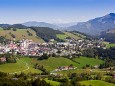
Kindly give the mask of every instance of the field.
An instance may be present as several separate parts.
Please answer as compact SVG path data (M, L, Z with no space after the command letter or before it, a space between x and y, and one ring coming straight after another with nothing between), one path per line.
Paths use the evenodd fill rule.
M70 66L68 65L72 64L78 68L79 69L86 65L86 64L90 64L92 66L98 65L103 63L103 61L98 59L83 57L73 59L81 64L79 64L77 63L72 61L69 59L61 57L56 58L52 57L51 57L47 60L40 60L36 61L38 60L35 61L40 65L46 66L45 67L46 69L51 71L52 70L53 70L60 66Z
M15 38L16 40L20 40L24 38L26 38L26 39L32 39L33 41L35 41L35 42L44 42L41 38L36 35L36 32L30 29L17 29L16 31L13 31L13 30L3 30L3 29L0 29L0 36L3 36L6 37L7 39L10 39L13 40L13 37L11 36L11 34L15 35L16 38ZM27 32L27 30L32 34L32 36L29 36ZM12 33L10 34L10 33Z
M45 80L46 82L51 84L51 86L59 86L61 84L59 82L53 81L46 79Z
M107 44L107 48L114 47L115 47L115 43L109 43L111 44Z
M8 63L0 65L0 71L4 72L13 73L18 73L23 72L27 73L30 72L35 73L39 73L42 71L33 68L33 65L37 63L40 65L42 65L49 71L51 71L55 69L60 66L68 66L72 64L78 68L75 70L64 71L66 72L63 71L64 73L69 72L73 72L71 71L75 72L78 71L76 72L84 71L80 69L87 64L91 64L89 65L93 66L103 63L103 62L102 60L98 60L98 59L83 57L73 59L81 64L79 64L69 59L61 57L56 57L58 58L54 57L50 57L49 59L45 60L37 60L36 58L22 57L24 58L20 58L18 61L17 59L17 63Z
M64 32L66 35L77 40L77 39L81 39L82 38L69 32Z
M89 81L81 81L80 83L81 85L90 86L90 85L93 86L115 86L114 84L106 82L99 80L91 80Z
M62 39L64 39L69 36L66 35L64 34L56 34L57 38Z
M41 73L41 71L33 68L33 64L31 64L31 59L29 58L22 58L18 60L17 59L17 63L8 63L0 65L0 71L9 73L13 74L14 73L18 73L22 72L27 73L31 72L34 73Z
M92 66L98 65L103 63L104 61L97 59L84 57L82 57L73 59L75 61L81 63L76 65L78 66L76 67L81 68L87 64L90 64Z
M69 66L70 64L74 64L72 65L77 66L76 63L66 58L60 57L54 58L56 57L50 57L49 59L45 60L38 60L38 62L35 58L34 60L36 60L36 61L39 65L43 65L46 69L50 71L55 69L60 66Z

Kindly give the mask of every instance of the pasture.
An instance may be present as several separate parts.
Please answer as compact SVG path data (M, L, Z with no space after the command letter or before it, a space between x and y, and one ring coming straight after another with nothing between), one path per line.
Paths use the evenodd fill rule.
M41 73L41 71L37 69L35 69L33 68L33 64L31 63L31 59L29 58L23 57L25 58L20 58L19 61L18 59L16 63L8 63L0 65L0 71L3 72L10 73L11 74L24 72L25 73L30 73L28 72L35 73Z
M0 29L0 36L3 36L8 39L15 40L13 39L17 40L26 39L30 39L31 41L31 39L35 42L39 42L37 43L42 42L40 43L44 42L41 38L36 35L36 32L30 29L17 29L16 31L10 30L6 30ZM29 36L27 32L28 30L32 35L33 36ZM12 33L15 37L14 39L11 35Z
M69 36L66 35L64 34L56 34L57 38L62 39L64 39Z
M72 59L76 61L77 62L75 62L69 59L62 57L55 57L57 58L53 57L48 58L50 59L44 60L38 60L34 59L34 62L38 63L39 65L43 65L46 69L51 71L52 70L53 70L60 66L68 66L72 64L78 68L79 69L80 69L86 65L86 64L90 64L88 65L93 66L98 65L103 63L104 61L98 59L83 57ZM76 63L78 62L81 64Z
M114 84L103 81L99 80L90 80L88 81L81 81L80 83L81 85L90 86L90 85L93 86L115 86Z

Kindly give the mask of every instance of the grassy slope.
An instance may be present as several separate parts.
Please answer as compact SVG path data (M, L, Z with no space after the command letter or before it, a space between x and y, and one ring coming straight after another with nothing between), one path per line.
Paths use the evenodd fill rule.
M51 57L47 60L41 60L37 61L39 65L41 65L45 66L46 69L51 71L52 70L53 70L60 66L69 66L70 64L74 64L72 65L76 66L76 63L66 58L61 57L57 58L53 57Z
M64 34L56 34L57 38L62 39L64 39L69 36L66 35Z
M51 86L59 86L60 84L60 82L53 81L46 79L45 80L48 84L49 82Z
M24 71L24 73L29 73L29 72L32 72L32 73L39 73L42 71L33 68L33 64L31 64L31 59L30 58L22 58L20 60L17 60L17 63L6 63L6 64L2 64L2 65L0 65L0 71L2 71L2 72L7 72L7 73L14 73L14 72L23 71L24 70L27 69L26 63L28 64L29 67L29 70ZM23 61L23 62L22 62ZM26 63L25 62L26 62Z
M12 73L12 72L16 72L21 71L27 69L26 64L23 62L26 62L28 64L29 68L29 70L23 71L26 73L31 72L35 73L33 72L37 73L41 72L41 71L34 69L33 66L35 63L39 63L37 64L42 65L48 70L51 71L55 69L60 66L70 66L68 65L72 64L78 68L77 71L81 71L79 69L86 65L87 64L89 64L93 66L96 65L103 63L103 61L101 60L90 58L82 57L73 59L80 63L80 64L74 62L66 58L60 57L57 58L51 57L47 60L38 60L34 58L30 59L32 58L28 58L24 57L26 58L22 58L19 60L17 60L17 63L9 63L0 65L0 71ZM72 70L74 72L77 70ZM71 70L69 71L71 72Z
M98 65L103 63L103 61L98 59L90 58L84 57L82 57L73 59L74 60L77 62L81 63L77 65L79 69L80 68L81 68L87 64L90 64L92 66Z
M19 40L24 38L29 39L31 39L36 42L45 42L39 37L37 37L36 32L30 29L21 29L17 29L17 31L9 30L2 30L1 28L0 32L0 36L3 36L7 38L8 39L14 40L13 39L9 33L11 32L12 34L16 36L16 40ZM28 36L27 30L31 33L34 35L32 36Z
M52 57L47 60L42 60L36 61L39 63L37 64L44 65L46 69L51 70L52 70L60 66L70 66L68 65L72 64L78 68L81 68L87 64L89 64L93 66L96 65L103 63L103 61L101 60L96 59L92 58L90 58L82 57L73 59L80 63L80 64L74 62L66 58L61 57L57 58L54 58Z
M112 44L107 44L107 48L114 47L115 47L115 43L110 43Z
M69 32L64 32L66 35L72 38L77 39L79 39L82 38Z
M102 81L98 80L92 80L88 81L83 81L79 82L82 84L80 85L90 86L88 85L95 86L115 86L114 84Z

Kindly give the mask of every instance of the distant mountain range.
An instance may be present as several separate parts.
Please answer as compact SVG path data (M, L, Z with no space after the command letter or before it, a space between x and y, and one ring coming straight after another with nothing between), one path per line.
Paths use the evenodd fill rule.
M76 25L71 26L66 29L68 30L74 30L78 31L92 35L97 35L101 34L99 33L108 29L112 29L115 28L115 14L113 13L111 13L102 17L97 17L99 18L92 19L86 22L83 22L79 23Z
M93 19L90 20L86 22L82 22L76 23L77 22L73 23L61 24L52 24L44 22L38 22L34 21L22 23L20 24L12 24L14 25L6 24L0 24L0 27L6 28L7 27L17 28L16 27L22 28L33 27L33 26L36 27L48 27L53 29L64 30L73 31L73 30L77 31L90 35L99 35L102 31L106 31L106 30L115 28L115 13L111 13L109 14L108 14L104 16Z
M44 22L40 22L32 21L30 22L26 22L21 24L24 25L28 27L33 27L31 26L38 27L47 27L55 29L60 29L60 27L56 25Z
M12 24L14 25L6 24L0 24L0 27L7 29L10 28L17 28L22 29L26 29L27 27L21 24Z

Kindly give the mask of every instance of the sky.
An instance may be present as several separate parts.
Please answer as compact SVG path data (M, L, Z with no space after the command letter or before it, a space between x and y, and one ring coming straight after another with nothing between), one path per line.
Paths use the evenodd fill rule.
M50 23L62 23L79 22L84 22L97 17L103 16L110 13L115 13L115 0L0 0L0 23L5 23L12 24L21 23L29 21L47 22Z

